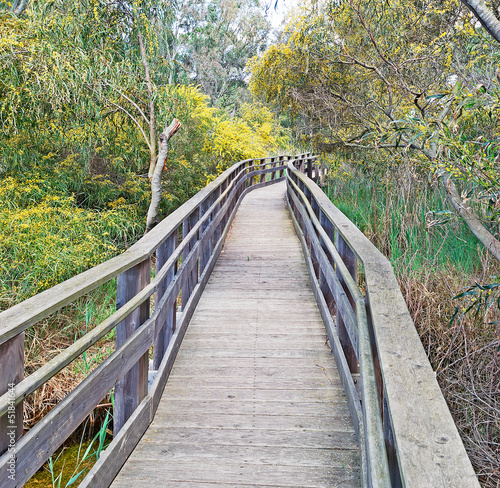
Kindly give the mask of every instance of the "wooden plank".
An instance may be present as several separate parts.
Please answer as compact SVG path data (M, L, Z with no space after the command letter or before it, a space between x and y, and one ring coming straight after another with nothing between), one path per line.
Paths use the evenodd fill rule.
M210 410L185 410L181 412L158 410L158 421L163 427L192 428L207 428L228 429L267 430L294 431L300 432L309 431L316 431L329 432L340 431L352 433L354 429L350 426L349 413L345 408L336 408L323 415L304 416L298 415L268 415L249 413L232 414L222 413L215 413Z
M164 427L155 422L152 428L157 435L150 435L150 431L144 435L144 444L163 443L162 438L171 443L194 443L198 445L244 446L279 447L319 449L323 448L343 450L358 450L358 445L354 432L332 431L285 431L269 429L229 429L207 428Z
M344 488L359 487L359 475L357 470L346 468L276 466L272 465L254 465L246 463L218 464L214 466L196 463L183 463L179 462L169 465L167 469L158 469L158 462L144 461L144 470L140 469L142 466L140 461L134 462L130 461L130 467L125 467L129 482L133 486L139 484L155 485L159 483L163 486L167 486L169 481L186 480L205 483L212 482L220 483L228 481L237 486L241 483L249 483L255 486L261 486L267 484L278 484L278 486L293 486L305 488L313 488L329 486L340 486Z
M17 384L21 382L24 376L24 333L22 333L7 342L0 344L0 395L6 395L7 405L5 415L0 416L0 454L14 455L17 441L23 434L23 407L22 402L16 406L14 402L14 389ZM15 462L8 469L15 469ZM15 473L8 473L15 476Z
M138 449L142 459L153 460L158 456L162 462L169 463L185 462L190 463L206 463L211 464L220 461L227 463L235 462L256 465L295 466L328 466L336 468L341 468L348 464L355 467L359 461L356 450L344 450L337 452L332 449L308 449L281 447L274 448L255 446L245 446L195 445L187 443L181 443L169 444L167 448L153 449L151 443L143 443Z
M339 409L342 413L341 418L345 418L345 413L348 412L346 401L344 400L336 403L312 402L314 403L300 402L272 401L262 402L243 402L239 403L235 402L231 403L231 413L235 414L248 415L249 410L256 415L262 415L280 417L323 417L331 415L333 410ZM218 400L200 400L195 403L185 399L175 399L164 397L157 411L157 414L163 413L167 417L169 411L184 411L217 414L228 414L228 404L227 400L222 401ZM347 430L344 423L344 430Z
M116 383L114 395L113 426L114 434L117 434L124 424L147 394L149 361L146 351L135 366L126 371L122 379ZM119 275L117 282L117 310L124 305L137 294L150 282L151 268L149 258L136 266ZM116 328L116 347L117 349L149 318L149 301L147 301L125 318Z

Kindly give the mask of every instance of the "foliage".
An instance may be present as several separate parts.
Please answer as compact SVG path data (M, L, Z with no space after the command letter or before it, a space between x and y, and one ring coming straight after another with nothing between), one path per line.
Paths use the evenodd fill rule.
M138 32L142 32L150 67L157 134L170 117L176 116L183 122L183 129L174 141L164 178L161 218L171 212L228 166L241 159L264 156L286 140L272 134L277 125L272 114L265 107L248 105L238 118L212 106L212 100L197 87L168 84L172 68L163 56L172 38L164 35L173 22L168 1L158 3L142 2L109 4L98 0L32 2L22 17L0 12L0 269L1 275L0 308L5 308L121 252L140 235L149 201L149 183L145 177L150 157L148 132L150 99L146 85L139 47L135 40ZM229 3L214 4L220 9L234 8L237 18L249 9L258 14L249 4L241 9ZM226 23L235 19L229 15Z
M259 1L245 0L231 0L200 2L195 3L190 0L177 0L172 3L170 22L165 24L163 38L165 39L164 56L168 61L170 69L169 83L193 83L200 86L203 92L211 97L211 104L235 110L241 105L241 100L249 100L246 88L246 78L245 65L249 58L260 53L267 47L270 25L264 14L264 9Z

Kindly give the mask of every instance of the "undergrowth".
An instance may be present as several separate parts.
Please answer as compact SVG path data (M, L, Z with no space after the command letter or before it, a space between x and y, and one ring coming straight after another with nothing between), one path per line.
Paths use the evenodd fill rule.
M423 344L482 486L486 488L498 488L500 484L500 330L498 308L490 307L486 314L463 313L468 307L467 297L455 298L475 283L488 283L500 276L500 266L481 247L463 223L454 216L441 189L407 168L395 175L374 179L358 174L354 178L345 173L342 177L331 178L324 190L333 202L359 227L393 264L401 289Z

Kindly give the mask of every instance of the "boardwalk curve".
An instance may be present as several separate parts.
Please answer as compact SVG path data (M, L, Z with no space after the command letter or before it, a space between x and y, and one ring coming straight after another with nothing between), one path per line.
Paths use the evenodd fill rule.
M358 447L345 396L311 287L303 254L284 201L285 183L280 183L250 193L241 204L220 256L189 325L154 420L112 485L113 488L123 488L144 483L166 487L226 486L351 487L360 486Z

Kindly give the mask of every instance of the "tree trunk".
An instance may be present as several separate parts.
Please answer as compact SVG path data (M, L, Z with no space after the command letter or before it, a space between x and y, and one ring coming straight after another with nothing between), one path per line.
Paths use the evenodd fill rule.
M461 0L463 4L467 6L472 12L481 24L494 39L500 44L500 22L495 16L493 12L488 8L483 0Z
M148 172L149 179L151 180L155 169L156 159L155 123L155 110L153 92L153 86L151 80L148 61L144 44L141 32L138 29L138 37L140 52L145 74L146 82L149 98L149 113L150 119L149 123L150 135L150 164Z
M447 175L443 175L441 179L446 191L446 195L456 211L465 222L469 229L495 258L500 262L500 241L493 236L486 228L474 211L463 201L454 183Z
M162 192L161 179L162 173L168 153L168 143L170 139L179 129L182 125L179 120L174 119L170 125L164 129L163 133L159 136L160 145L157 162L151 180L151 193L152 191L151 201L147 216L146 229L145 233L152 229L156 223L161 199L161 190Z

